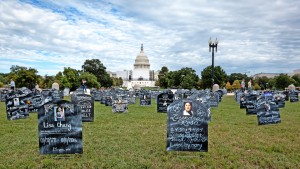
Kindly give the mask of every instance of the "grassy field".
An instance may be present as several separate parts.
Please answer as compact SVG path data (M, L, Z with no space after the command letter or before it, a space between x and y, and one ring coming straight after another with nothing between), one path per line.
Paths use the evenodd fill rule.
M246 116L245 109L239 109L239 105L235 102L233 96L224 96L218 108L212 108L212 120L209 124L209 139L208 152L166 152L166 127L167 115L164 113L157 113L155 104L149 107L142 107L138 105L129 105L129 112L124 114L113 114L110 107L106 107L98 102L95 103L95 121L91 123L83 123L83 154L79 155L40 155L38 143L37 113L32 113L28 119L24 119L13 121L6 120L5 106L4 102L0 102L0 168L174 168L178 169L183 168L293 168L300 168L300 103L292 103L286 102L286 107L280 110L282 122L278 124L258 126L256 116Z

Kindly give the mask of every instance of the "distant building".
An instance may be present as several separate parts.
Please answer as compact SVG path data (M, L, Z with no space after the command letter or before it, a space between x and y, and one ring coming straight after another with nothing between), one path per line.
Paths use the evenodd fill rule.
M115 72L113 72L107 71L107 72L110 76L112 78L116 78L117 77Z
M256 74L252 76L253 78L254 79L264 77L271 78L275 78L273 77L278 76L281 74L279 73L260 73Z
M300 74L300 69L297 69L293 71L293 75L296 74Z
M295 70L291 73L259 73L252 76L253 78L254 79L262 77L264 77L264 76L268 78L274 78L275 76L279 76L281 74L287 74L288 76L292 76L296 74L300 74L300 69L297 69Z
M127 80L129 80L130 71L128 70L122 70L124 71L109 72L111 78L112 77L119 78L120 77L124 80L122 81Z
M149 60L146 54L144 53L143 44L141 44L141 50L136 57L135 62L133 65L133 70L126 70L113 72L109 72L110 76L113 77L120 77L123 79L123 83L122 87L132 88L147 87L153 87L155 86L155 82L158 78L158 72L153 71L155 70L150 70L150 65Z

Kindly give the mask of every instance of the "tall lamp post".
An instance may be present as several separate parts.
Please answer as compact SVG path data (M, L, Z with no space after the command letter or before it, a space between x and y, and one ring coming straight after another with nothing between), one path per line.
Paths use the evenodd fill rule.
M211 78L212 82L212 87L213 89L214 81L214 51L215 49L217 53L217 49L218 41L216 37L216 39L213 43L211 39L211 37L208 42L209 44L209 51L210 53L212 48L212 80Z

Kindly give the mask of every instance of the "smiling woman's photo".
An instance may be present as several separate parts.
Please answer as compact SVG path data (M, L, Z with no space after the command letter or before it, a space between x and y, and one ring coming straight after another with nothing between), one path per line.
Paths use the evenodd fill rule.
M184 108L183 115L188 116L194 115L193 114L192 107L192 103L190 102L185 102L184 104Z

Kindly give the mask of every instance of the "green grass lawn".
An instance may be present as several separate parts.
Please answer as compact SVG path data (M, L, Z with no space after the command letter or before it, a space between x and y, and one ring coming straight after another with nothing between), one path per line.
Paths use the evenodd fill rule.
M128 113L120 114L113 114L111 108L99 103L95 102L95 117L94 122L88 123L83 123L83 154L79 155L40 155L39 150L37 117L37 113L31 113L29 118L13 121L7 121L4 101L0 103L0 168L177 168L175 169L185 168L300 168L300 102L294 103L286 102L286 108L280 109L281 119L281 123L277 124L258 126L257 116L246 116L245 109L239 109L239 105L234 100L233 96L224 96L218 108L211 108L212 120L209 124L209 129L208 152L180 152L176 151L166 152L166 130L167 114L163 113L157 113L156 106L153 101L151 107L144 107L137 105L129 105Z

